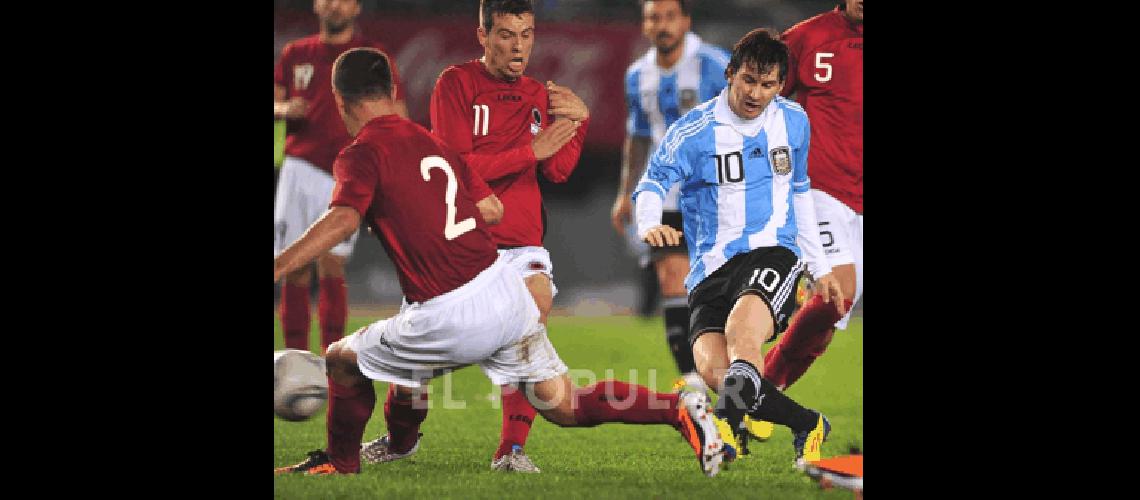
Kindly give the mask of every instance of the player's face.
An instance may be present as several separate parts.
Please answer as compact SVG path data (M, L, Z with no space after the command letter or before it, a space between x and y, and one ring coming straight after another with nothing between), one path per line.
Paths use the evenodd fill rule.
M691 18L682 13L679 2L675 0L657 0L645 2L642 14L642 28L644 36L654 44L659 52L670 53L678 47L683 40L684 35L690 28Z
M489 33L480 26L478 33L479 42L484 48L484 61L489 71L501 79L514 80L523 75L534 43L534 16L530 12L522 14L494 14L492 27Z
M761 74L754 64L745 63L736 73L730 76L729 106L738 116L744 119L755 119L779 93L783 89L783 84L779 79L779 67L774 64L769 72Z
M845 11L847 16L854 21L859 22L863 22L863 0L846 0Z
M343 31L350 26L360 12L361 6L359 0L314 0L314 13L318 16L323 31L335 34Z

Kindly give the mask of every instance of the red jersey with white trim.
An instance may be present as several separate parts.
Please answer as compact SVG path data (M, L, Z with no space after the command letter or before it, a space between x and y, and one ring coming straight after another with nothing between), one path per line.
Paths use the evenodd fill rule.
M300 95L308 104L308 109L303 119L288 119L285 154L304 159L322 170L332 173L333 162L340 150L349 144L352 140L337 110L332 92L332 66L338 56L349 49L360 47L372 47L389 54L380 43L368 40L357 34L346 44L328 44L320 42L318 34L292 41L285 46L275 70L275 85L286 87L286 100ZM395 89L395 100L403 99L403 93L394 59L389 55Z
M863 24L850 22L838 7L832 11L815 16L788 29L781 35L791 54L787 79L782 95L787 96L795 92L797 101L804 107L811 123L811 141L809 153L809 171L812 187L830 194L859 214L863 214Z
M451 65L442 72L433 90L430 107L432 132L440 137L476 172L485 180L504 205L504 215L500 223L489 228L494 239L499 246L541 246L543 234L542 200L537 177L538 163L531 148L534 137L553 119L548 115L549 99L545 85L532 78L523 76L513 82L495 78L477 58L462 65ZM576 167L587 128L588 119L579 126L574 137L554 155L541 163L542 174L555 183L565 182Z
M384 247L397 269L401 287L408 302L421 302L451 291L468 282L494 262L499 255L475 203L491 194L490 188L435 136L419 125L396 115L386 115L369 121L361 130L354 141L337 156L334 166L335 188L330 206L348 206L360 213Z

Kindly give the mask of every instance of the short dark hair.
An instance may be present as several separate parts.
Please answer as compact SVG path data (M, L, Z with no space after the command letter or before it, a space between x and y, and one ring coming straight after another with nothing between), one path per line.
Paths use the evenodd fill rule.
M524 13L534 13L532 0L480 0L480 7L484 31L489 33L493 27L493 14L513 14L520 15Z
M679 5L681 11L683 15L687 16L691 16L691 6L692 0L675 0ZM646 3L650 1L664 1L662 0L640 0L639 3L643 10Z
M336 60L333 67L333 86L346 102L351 103L366 99L390 98L392 94L392 73L389 59L384 53L374 48L362 47L348 50L340 55Z
M770 30L763 28L756 28L749 32L734 45L730 60L726 68L725 75L734 74L744 65L754 65L761 74L768 73L775 64L779 69L779 82L785 81L788 69L789 53L787 46Z

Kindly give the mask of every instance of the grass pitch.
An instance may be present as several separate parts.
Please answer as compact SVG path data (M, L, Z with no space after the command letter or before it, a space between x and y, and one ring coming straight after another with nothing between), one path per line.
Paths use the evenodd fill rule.
M477 367L468 367L432 382L431 409L421 429L424 434L419 453L407 459L380 465L363 464L361 474L353 476L314 477L290 475L273 478L275 498L459 497L464 498L853 498L849 490L824 490L791 466L794 454L789 430L778 425L770 441L750 444L752 454L736 461L714 478L707 478L699 471L695 456L677 432L667 426L607 424L591 428L565 429L536 418L525 450L542 470L541 474L503 474L488 468L500 434L501 414L493 387ZM591 383L590 372L598 379L615 378L667 391L678 374L665 343L661 318L644 320L634 317L551 317L548 322L551 340L579 385ZM862 317L855 317L846 331L837 332L828 350L787 393L806 407L824 411L834 428L823 448L823 456L846 454L852 446L863 450ZM274 418L274 467L292 464L305 459L305 452L325 447L324 412L309 421L296 423ZM366 441L384 433L383 410L386 384L376 382L377 406L364 434ZM380 317L351 317L345 330L350 333ZM279 322L275 319L274 350L284 348ZM319 351L319 335L314 314L311 344L315 353Z

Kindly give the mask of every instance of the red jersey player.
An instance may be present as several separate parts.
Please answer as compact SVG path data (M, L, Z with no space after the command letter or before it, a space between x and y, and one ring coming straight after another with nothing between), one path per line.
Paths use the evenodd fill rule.
M817 219L826 257L845 297L851 297L851 304L859 299L862 292L863 162L863 0L847 0L833 10L813 17L788 29L782 36L791 53L787 83L782 93L786 96L795 93L795 98L805 109L811 123L811 144L808 163ZM836 328L845 329L851 314L850 308L844 316L817 296L807 302L793 317L783 338L765 356L764 375L782 389L794 383L827 347Z
M351 48L364 46L384 49L377 43L366 40L354 31L353 22L362 9L359 0L314 0L314 11L320 19L320 34L293 41L285 46L275 70L274 95L275 118L287 118L288 124L285 157L278 180L274 211L274 238L275 256L296 239L328 205L333 187L332 169L334 158L352 139L335 109L330 82L332 64L338 55ZM343 336L347 313L344 265L351 253L358 233L352 233L347 239L316 260L319 280L319 317L322 349ZM287 276L281 290L280 314L286 347L309 351L310 310L309 299L311 265ZM396 104L398 114L408 115L397 85Z
M551 182L566 182L576 165L587 129L588 111L584 103L568 89L549 82L545 85L523 74L534 43L534 15L530 0L482 0L478 38L485 51L482 58L446 68L437 81L431 99L432 130L463 158L489 185L507 209L501 223L490 230L498 249L523 276L542 314L540 320L544 325L556 291L549 254L542 246L545 219L536 171L540 170ZM536 411L514 387L502 387L503 418L500 444L493 456L492 469L508 471L540 472L522 451ZM374 441L365 445L364 454L368 460L385 455Z
M372 380L389 382L389 398L384 409L389 431L382 441L394 459L414 452L419 447L419 426L426 416L426 409L413 404L427 381L444 371L476 363L495 384L532 383L531 397L546 419L562 427L588 427L607 422L672 425L695 451L703 473L715 476L727 451L709 415L709 401L703 393L660 394L638 385L609 379L585 388L575 388L539 320L539 312L521 275L497 249L482 217L499 217L503 209L485 183L439 140L417 124L395 115L388 58L375 49L359 48L343 53L333 66L336 103L345 123L357 139L340 153L333 166L336 184L330 209L274 261L274 281L303 266L356 230L363 217L396 265L406 302L396 316L376 322L330 345L325 357L329 380L329 402L326 423L327 449L311 452L308 459L296 465L277 468L274 473L336 474L360 472L360 440L376 401Z

